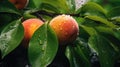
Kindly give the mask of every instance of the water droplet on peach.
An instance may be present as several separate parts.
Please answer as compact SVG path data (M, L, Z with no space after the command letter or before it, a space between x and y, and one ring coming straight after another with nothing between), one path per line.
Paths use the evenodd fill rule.
M60 32L61 31L64 29L60 28Z
M72 27L75 28L74 24Z
M61 24L57 24L60 26L61 26Z

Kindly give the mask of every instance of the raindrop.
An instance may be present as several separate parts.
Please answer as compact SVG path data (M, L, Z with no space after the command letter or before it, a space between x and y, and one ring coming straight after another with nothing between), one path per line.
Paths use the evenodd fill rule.
M10 29L12 29L16 28L16 26L10 26Z
M43 45L43 44L42 40L39 40L39 44L42 45Z
M38 37L40 38L42 36L39 35Z
M43 46L42 49L43 52L45 50L45 46Z
M120 30L120 26L119 28L116 28L116 30Z
M55 29L57 28L53 26L53 29Z
M47 41L47 39L43 40L46 41Z
M2 35L1 34L2 39L7 39L7 34L6 33Z
M58 25L61 26L61 24Z
M1 45L0 49L4 51L5 51L8 46L8 43L4 40L0 40Z
M66 37L68 34L66 31L65 33Z
M65 23L67 22L62 22Z
M43 46L42 47L42 51L44 51L47 45L46 46L47 42L44 42Z
M60 32L61 31L64 29L60 28Z
M74 24L72 27L75 28Z

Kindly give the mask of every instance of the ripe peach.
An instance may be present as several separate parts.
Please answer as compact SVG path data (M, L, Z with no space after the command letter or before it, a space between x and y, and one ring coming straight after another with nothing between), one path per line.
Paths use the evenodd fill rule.
M43 20L42 22L41 20L36 18L32 18L32 19L25 20L22 24L23 24L24 30L24 37L26 40L30 40L35 31L43 24Z
M29 0L8 0L13 4L14 4L16 8L21 9L22 9L27 5Z
M77 23L75 19L68 15L60 15L54 18L50 21L50 25L54 30L58 38L60 46L61 45L65 45L69 43L71 43L76 39L79 32L79 28Z

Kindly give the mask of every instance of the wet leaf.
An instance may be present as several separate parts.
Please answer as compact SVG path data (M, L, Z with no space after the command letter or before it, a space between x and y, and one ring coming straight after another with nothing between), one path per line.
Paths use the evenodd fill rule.
M32 66L33 67L45 67L51 63L55 56L57 52L58 48L58 41L56 36L54 32L49 25L45 24L41 26L34 34L31 40L30 39L29 47L29 51L28 49L29 53L29 59Z
M107 13L105 9L98 4L93 2L89 2L84 5L83 6L81 9L81 14L84 15L95 15L103 17L105 17L106 13Z
M93 49L95 50L93 51L96 51L98 55L101 66L102 67L114 67L114 63L116 54L116 52L110 44L111 44L106 38L98 34L94 35L92 35L89 39L89 46Z
M112 28L116 28L118 26L114 24L106 19L102 18L98 16L87 16L84 18L88 18L92 20L97 21L106 25L111 27Z
M119 14L120 10L120 5L119 7L115 7L107 13L108 18L114 21L120 22L120 12Z
M19 45L22 40L24 36L24 32L23 29L24 31L22 24L21 23L21 19L17 20L16 20L7 25L3 30L0 35L0 49L2 54L2 58L3 58L12 51Z
M88 43L86 43L82 40L78 38L76 44L73 45L75 46L68 46L66 50L66 55L69 60L70 64L71 67L91 67L90 57L90 53L91 53L89 48L87 44Z

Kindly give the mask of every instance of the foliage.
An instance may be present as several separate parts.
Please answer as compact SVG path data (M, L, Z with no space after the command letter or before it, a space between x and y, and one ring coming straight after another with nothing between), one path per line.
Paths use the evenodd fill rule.
M0 50L1 56L0 61L4 60L13 51L15 51L22 41L24 37L24 30L21 24L23 20L25 20L29 18L35 18L33 17L39 18L44 21L45 21L45 24L40 27L34 34L32 38L29 43L28 52L28 59L30 63L31 67L45 67L50 65L56 56L57 55L57 51L59 51L58 41L56 35L49 25L49 21L54 17L61 14L67 14L73 16L78 23L79 25L79 31L80 29L79 35L75 41L69 45L65 46L66 47L62 54L67 57L69 61L70 65L70 67L92 67L92 64L94 60L92 58L94 54L94 53L98 56L94 57L99 60L98 61L101 67L114 67L114 64L119 60L120 60L120 13L120 5L116 3L120 2L119 0L102 0L90 0L84 4L81 8L77 9L75 4L75 0L55 0L57 1L51 0L29 0L28 6L21 10L19 10L12 4L7 0L1 0L0 3L0 22L1 20L0 27ZM111 8L106 7L108 4ZM106 1L107 3L103 2ZM63 62L64 64L64 59Z

